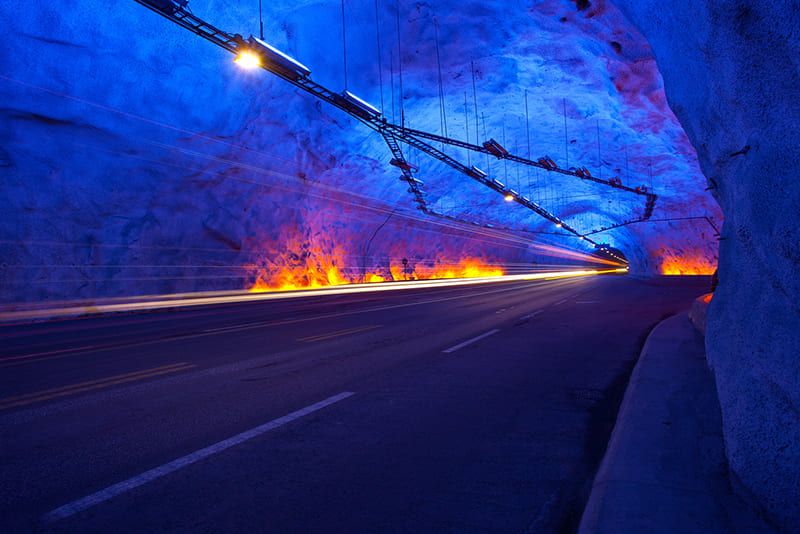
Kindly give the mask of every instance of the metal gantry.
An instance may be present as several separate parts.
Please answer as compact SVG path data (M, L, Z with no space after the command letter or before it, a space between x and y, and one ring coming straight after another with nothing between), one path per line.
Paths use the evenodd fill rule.
M414 148L440 161L466 176L501 194L555 224L561 229L597 247L602 246L586 236L614 228L649 219L658 196L642 187L632 188L623 185L617 177L606 180L592 176L586 168L561 169L547 156L535 161L511 154L493 140L477 145L391 123L376 109L347 91L336 93L310 80L310 71L299 63L252 36L246 39L239 34L232 34L219 29L192 14L187 8L188 0L134 0L138 3L156 12L197 35L234 54L255 53L259 60L258 66L319 99L347 113L383 136L393 156L391 163L402 171L401 179L409 185L408 190L423 213L451 220L458 220L432 210L425 199L422 180L414 176L417 169L406 160L400 147L401 143ZM597 231L581 233L527 197L513 190L476 167L466 165L432 146L432 142L490 155L494 157L593 182L646 197L646 208L643 216Z
M707 216L691 216L689 217L676 217L657 219L644 218L628 221L590 232L584 235L590 235L595 234L625 225L648 221L653 223L658 222L685 221L683 220L704 220L711 226L714 231L713 237L720 238L720 232L718 227L716 226L711 218Z

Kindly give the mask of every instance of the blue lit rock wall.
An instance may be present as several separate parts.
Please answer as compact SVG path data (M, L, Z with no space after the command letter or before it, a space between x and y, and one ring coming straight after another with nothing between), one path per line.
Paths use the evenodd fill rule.
M4 302L249 287L262 265L274 265L277 256L292 258L335 253L337 266L354 277L366 268L384 272L406 255L416 260L455 261L466 256L504 264L559 263L525 241L589 250L575 239L556 236L553 225L412 150L407 157L420 166L432 208L481 225L526 230L503 240L486 228L453 230L420 215L393 167L382 139L351 118L262 71L244 72L232 63L232 56L136 3L62 0L35 4L12 0L0 3L0 23L7 33L0 54L0 282ZM526 156L525 90L528 94L532 158L548 154L561 166L586 165L596 174L620 176L626 184L652 186L660 196L653 219L720 214L704 186L692 146L666 104L659 75L646 42L612 6L600 1L581 11L569 0L548 0L510 9L506 1L444 1L435 4L401 2L400 23L404 115L409 126L435 132L441 131L434 19L438 22L445 109L449 136L473 141L494 137ZM381 50L378 55L374 1L346 1L349 89L383 109L389 119L400 121L400 100L397 19L393 3L380 3ZM340 2L274 2L265 4L265 38L310 65L313 79L337 92L344 87ZM642 198L472 156L472 160L584 232L637 216L645 206ZM665 251L716 258L716 243L703 220L635 224L596 236L626 252L638 272L657 272ZM257 2L189 1L193 13L226 30L246 34L258 32ZM471 60L475 67L479 123L475 133ZM370 237L391 214L390 221L371 242Z
M710 2L698 0L672 3L618 0L649 39L666 82L667 96L698 152L701 165L726 215L720 250L720 284L708 310L706 343L710 363L715 372L722 409L727 454L733 472L787 532L800 532L800 286L800 250L797 243L797 229L800 224L800 136L797 129L800 124L800 17L796 3L758 1Z

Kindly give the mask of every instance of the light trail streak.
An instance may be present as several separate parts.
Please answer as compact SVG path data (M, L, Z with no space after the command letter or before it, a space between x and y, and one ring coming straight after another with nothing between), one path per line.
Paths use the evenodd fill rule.
M626 268L619 269L556 271L520 274L478 278L442 279L354 284L307 290L280 291L257 293L239 292L188 293L142 297L130 297L115 301L111 299L78 305L67 303L57 308L41 308L5 311L0 312L0 322L8 322L92 315L108 313L153 311L174 308L245 303L256 303L265 301L389 291L414 290L517 281L549 280L596 275L615 272L620 273L628 272Z

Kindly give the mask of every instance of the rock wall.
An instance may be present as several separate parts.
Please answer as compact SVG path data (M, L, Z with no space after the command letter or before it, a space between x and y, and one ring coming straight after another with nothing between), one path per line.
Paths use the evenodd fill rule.
M670 3L652 0L614 0L648 38L665 81L667 98L697 150L701 167L722 207L725 219L720 247L719 286L709 308L706 343L709 361L715 373L723 417L726 450L732 472L777 523L792 532L800 532L800 250L797 239L800 216L800 39L800 6L795 2L690 0Z
M356 274L371 266L384 275L402 257L453 261L477 257L503 264L560 263L560 257L541 257L529 241L588 251L575 237L554 236L553 224L411 150L433 207L458 218L528 231L502 242L478 229L442 237L440 222L420 216L398 175L383 140L331 106L317 102L264 71L244 72L232 63L232 56L131 0L111 3L98 0L58 0L32 5L24 0L0 1L0 23L8 37L0 51L0 247L0 299L3 303L218 289L245 289L278 259L306 258L313 249L327 257L343 251L335 264ZM492 136L525 156L529 129L533 159L549 154L561 166L587 165L595 175L618 176L631 186L647 184L659 194L654 219L717 214L714 201L705 190L692 146L665 101L662 82L646 41L614 6L602 1L578 5L569 0L544 0L511 6L504 0L444 0L435 3L400 1L405 118L412 127L434 132L441 131L436 43L438 32L448 135L480 143ZM644 211L643 196L609 193L608 188L483 158L471 160L583 232L612 225ZM338 92L343 88L340 2L277 0L264 5L265 37L309 66L314 80ZM399 122L397 3L380 1L381 61L377 61L374 3L346 2L349 88ZM716 255L703 221L634 224L595 236L625 252L636 272L657 272L666 255L699 254L713 263ZM223 29L247 34L258 30L258 2L190 1L192 12ZM368 248L366 242L391 211L394 215ZM475 100L481 116L480 133L475 128ZM472 65L478 94L473 98Z

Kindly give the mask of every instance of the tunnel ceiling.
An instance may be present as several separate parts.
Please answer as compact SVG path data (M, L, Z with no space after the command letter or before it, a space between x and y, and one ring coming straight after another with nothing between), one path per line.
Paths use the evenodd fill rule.
M582 248L574 237L559 237L552 223L412 149L405 154L424 180L429 202L436 210L484 229L463 230L425 216L415 206L382 138L345 114L261 70L242 71L229 54L131 0L112 3L55 1L33 8L21 1L5 2L0 13L8 33L0 85L3 100L0 159L4 276L14 299L59 295L53 286L24 283L45 278L62 286L81 287L81 280L92 281L96 295L116 291L120 283L143 288L141 280L157 278L148 291L216 288L208 269L299 263L331 254L348 257L349 268L367 270L367 263L401 257L485 256L527 263L526 241ZM659 195L651 220L596 234L592 238L621 250L637 270L653 272L684 268L706 271L717 262L713 225L721 225L721 214L698 167L694 150L665 100L662 81L646 41L609 2L556 0L533 2L478 1L402 2L379 2L377 36L375 2L363 0L344 1L347 53L347 81L344 75L341 2L328 1L277 1L264 4L264 39L309 66L313 80L337 92L346 88L380 109L389 120L414 128L480 144L492 137L511 152L534 159L547 155L561 168L585 166L595 176L619 178L624 185L645 187ZM469 160L584 233L642 216L645 197L474 154ZM189 1L192 13L227 31L258 35L258 2ZM517 232L505 242L485 231L504 228ZM148 272L146 265L169 266L173 271ZM466 162L466 153L448 152Z

